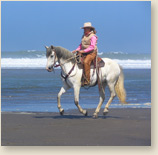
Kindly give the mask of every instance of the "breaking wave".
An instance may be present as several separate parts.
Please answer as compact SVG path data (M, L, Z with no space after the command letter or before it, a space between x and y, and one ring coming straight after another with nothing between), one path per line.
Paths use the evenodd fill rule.
M45 68L47 60L47 59L43 57L44 58L40 58L41 57L37 58L2 58L1 61L1 68L5 69L6 67L6 69L21 68ZM127 69L150 69L151 67L151 60L134 60L130 59L124 60L116 59L112 59L114 60L124 68Z

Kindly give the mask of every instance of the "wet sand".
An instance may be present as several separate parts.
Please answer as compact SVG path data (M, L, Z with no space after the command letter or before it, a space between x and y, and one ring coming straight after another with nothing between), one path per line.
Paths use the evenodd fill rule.
M1 112L1 145L4 146L151 146L151 109L128 109L110 109L108 116L103 116L102 113L103 109L101 109L98 119L93 119L92 116L95 109L89 109L87 117L81 115L77 110L69 111L65 111L65 115L61 116L57 113L31 113L9 112Z

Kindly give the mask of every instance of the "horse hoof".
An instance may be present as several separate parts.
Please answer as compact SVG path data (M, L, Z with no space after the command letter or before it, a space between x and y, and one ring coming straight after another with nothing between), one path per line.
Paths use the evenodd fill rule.
M99 118L97 117L99 116L95 113L94 115L93 113L93 119Z
M84 110L83 112L84 116L87 116L88 114L87 110Z
M109 111L107 110L106 109L103 113L103 115L107 115Z
M63 115L64 114L64 110L63 108L60 112L60 115Z

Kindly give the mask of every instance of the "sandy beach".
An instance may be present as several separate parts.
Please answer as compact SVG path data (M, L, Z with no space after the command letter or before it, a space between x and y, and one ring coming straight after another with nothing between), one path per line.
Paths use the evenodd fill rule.
M65 115L61 116L57 113L31 113L9 112L2 112L1 117L1 145L4 146L151 146L151 109L146 108L135 109L129 108L127 109L110 109L108 116L102 116L102 109L100 112L98 119L93 119L92 116L94 109L89 109L87 117L81 115L77 110L69 111L65 111Z

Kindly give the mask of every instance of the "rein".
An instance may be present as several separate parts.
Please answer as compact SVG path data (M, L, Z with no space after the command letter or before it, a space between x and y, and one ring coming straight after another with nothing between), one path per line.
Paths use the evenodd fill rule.
M71 57L67 59L66 59L64 63L61 63L57 65L54 64L57 62L54 62L53 67L55 67L55 68L63 65L69 61L70 60L77 57L78 56L73 56ZM55 56L55 60L57 56L56 57L56 52L54 50Z
M74 69L75 67L76 62L71 69L68 73L67 75L66 73L65 77L62 73L61 71L61 77L66 81L69 76ZM63 65L69 61L70 60L74 58L76 58L76 56L72 56L74 57L71 57L65 60L64 63L60 63L57 65L54 64L57 62L54 62L53 67L55 67L55 68ZM57 56L55 51L54 50L55 56L55 60ZM74 75L73 74L73 76L74 76Z

